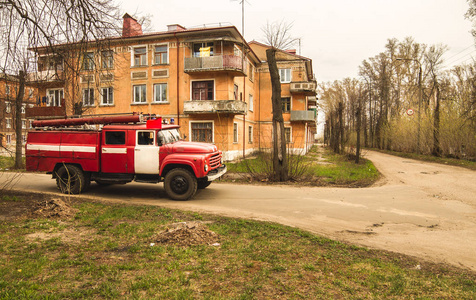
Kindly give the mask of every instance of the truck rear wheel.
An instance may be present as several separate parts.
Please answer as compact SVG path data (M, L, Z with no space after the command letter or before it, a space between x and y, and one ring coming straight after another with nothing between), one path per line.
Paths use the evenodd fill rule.
M63 193L68 194L78 194L84 190L89 186L89 181L81 169L73 165L63 165L57 170L56 175L56 180L58 189Z
M197 190L197 180L195 176L188 171L184 169L180 168L170 170L165 177L164 186L166 192L171 199L176 200L187 200L194 196Z

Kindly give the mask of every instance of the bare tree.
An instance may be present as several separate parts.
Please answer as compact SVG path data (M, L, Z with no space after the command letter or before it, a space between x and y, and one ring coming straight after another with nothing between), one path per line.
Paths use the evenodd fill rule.
M264 34L265 43L271 46L266 52L267 60L271 78L272 92L273 129L273 160L274 180L279 181L286 181L288 178L288 164L286 152L286 143L284 125L284 121L282 113L281 85L276 58L276 53L279 49L284 50L292 46L297 39L291 37L290 32L292 25L282 21L271 24L269 22L262 30Z
M118 28L119 12L113 0L0 0L0 34L2 42L0 49L0 72L6 75L15 74L18 80L18 90L15 101L16 115L15 128L17 141L15 167L22 168L22 147L21 120L18 116L22 103L28 73L35 70L36 66L32 59L29 49L47 48L46 52L62 57L65 64L73 64L74 60L64 59L67 54L63 47L58 47L57 44L72 45L80 54L82 47L86 47L90 41L100 41L116 33ZM75 70L77 66L69 65L70 69Z

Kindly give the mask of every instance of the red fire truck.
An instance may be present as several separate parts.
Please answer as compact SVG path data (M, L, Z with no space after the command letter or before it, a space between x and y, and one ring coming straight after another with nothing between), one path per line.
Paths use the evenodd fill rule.
M181 141L178 125L163 124L161 117L134 115L84 117L34 121L32 125L34 129L29 132L26 145L26 170L31 171L42 171L52 175L60 191L67 194L77 194L85 191L93 180L99 185L122 184L134 181L152 183L164 182L165 191L172 200L187 200L194 196L197 190L205 188L214 180L226 173L226 167L222 161L222 152L213 144Z

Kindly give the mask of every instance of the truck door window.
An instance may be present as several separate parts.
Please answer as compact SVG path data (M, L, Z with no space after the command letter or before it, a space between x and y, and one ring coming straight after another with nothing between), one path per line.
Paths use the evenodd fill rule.
M108 145L125 145L125 132L123 131L109 131L105 133L105 144Z
M138 145L154 145L154 132L152 131L138 131L137 142Z

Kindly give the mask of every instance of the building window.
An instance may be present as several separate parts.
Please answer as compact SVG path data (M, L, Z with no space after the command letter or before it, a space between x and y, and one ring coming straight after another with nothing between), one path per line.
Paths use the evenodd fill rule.
M8 85L6 85L6 93L5 91L6 95L8 95L10 94L10 86Z
M114 104L113 97L113 87L107 87L101 89L101 105L112 105Z
M32 129L33 127L33 120L30 119L29 122L29 129Z
M86 88L88 89L83 89L83 106L93 106L95 105L94 100L94 89L90 88Z
M26 129L27 127L27 120L22 119L21 121L22 127L22 129Z
M11 121L13 120L9 118L4 119L6 120L6 128L8 129L12 127Z
M291 82L291 69L279 69L280 81L282 83L287 83Z
M291 143L291 127L285 127L284 130L286 143Z
M209 42L205 43L194 43L193 46L193 57L203 57L214 56L214 43L212 42Z
M157 45L156 47L155 45L154 58L154 64L167 64L168 62L168 46L166 45Z
M21 114L25 114L26 112L26 105L22 105L21 110Z
M249 111L253 111L254 107L253 109L253 103L254 105L253 100L254 102L253 98L253 95L249 94Z
M101 52L101 56L102 68L105 69L112 69L114 66L114 52L111 50L106 50Z
M29 91L29 98L32 98L34 93L33 89L30 88Z
M249 138L248 142L251 143L253 142L253 127L251 126L248 127L248 132Z
M93 70L94 68L94 53L92 52L87 52L83 54L83 70Z
M146 103L146 85L135 85L134 87L133 85L134 93L134 97L133 102L136 103Z
M6 106L6 113L11 113L11 103L9 102L5 102Z
M282 105L282 109L283 113L289 113L291 109L291 98L289 97L283 97L285 98L281 98Z
M11 144L12 139L12 135L6 135L6 142L7 144Z
M234 143L238 143L238 125L239 124L235 123L233 125L233 141Z
M200 142L213 143L213 122L191 122L191 140L194 142Z
M214 81L195 81L193 82L192 83L192 100L214 100Z
M26 144L27 139L27 135L22 135L22 144Z
M55 106L60 107L61 105L61 101L63 98L64 92L63 94L63 89L56 89L52 90L48 90L47 92L48 98L47 102L47 106Z
M146 66L147 64L147 47L143 46L145 47L139 47L133 48L133 66Z
M238 99L238 85L236 84L234 84L234 100L237 101Z
M254 67L250 62L248 65L248 74L249 80L253 82L254 80Z
M161 102L167 102L167 84L165 83L161 83L157 84L154 84L154 102L158 103Z

